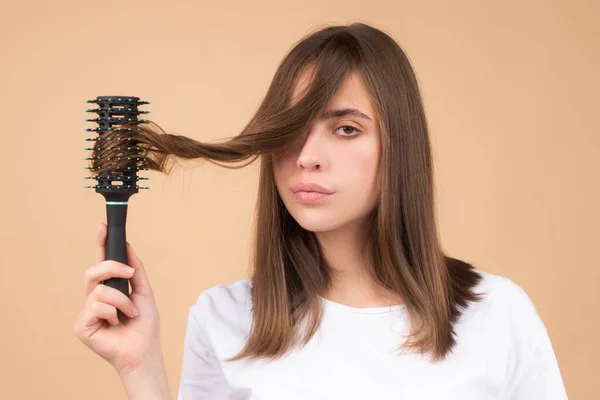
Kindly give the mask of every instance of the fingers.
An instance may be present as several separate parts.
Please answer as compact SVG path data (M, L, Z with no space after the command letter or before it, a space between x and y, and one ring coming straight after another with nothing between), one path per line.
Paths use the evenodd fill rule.
M84 323L87 327L94 324L101 319L106 320L112 325L114 326L119 324L119 321L116 307L110 305L99 301L95 301L91 303L89 312L87 320L84 320Z
M116 277L129 279L134 275L135 269L113 260L105 260L91 267L86 270L84 276L84 291L83 295L85 300L90 295L95 288L99 285L101 281Z
M149 296L153 294L145 268L143 263L137 256L132 246L131 246L128 241L126 245L127 249L127 254L129 265L134 268L135 268L135 272L133 276L130 281L132 289L132 293L138 293Z
M145 268L141 260L137 256L131 245L127 241L127 257L128 261L127 265L135 269L135 274L129 274L126 269L117 265L125 266L126 265L115 261L105 261L106 253L107 224L101 223L97 231L96 238L96 261L97 265L90 268L86 271L84 286L84 296L87 298L93 289L102 281L114 277L120 277L130 279L130 283L132 288L132 292L135 292L147 295L151 295L152 291Z
M97 231L96 238L96 263L100 263L100 262L105 260L106 247L107 225L103 223L101 223Z
M131 318L137 317L137 313L134 304L130 298L118 290L104 285L97 285L89 296L84 308L88 310L86 325L88 322L93 323L99 319L107 319L116 322L117 313L117 309L122 311L126 315Z

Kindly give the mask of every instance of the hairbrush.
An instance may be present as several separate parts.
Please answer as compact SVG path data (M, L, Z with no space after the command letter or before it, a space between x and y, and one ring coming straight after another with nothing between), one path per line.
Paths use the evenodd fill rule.
M140 105L151 104L147 101L141 101L138 97L122 96L99 96L94 100L87 100L87 103L95 103L99 107L95 109L87 109L86 112L98 113L98 117L87 121L96 123L98 127L86 129L86 132L96 132L98 137L84 139L95 142L93 147L84 148L92 151L92 156L83 159L91 161L91 165L83 168L90 170L92 176L84 177L98 181L95 186L84 186L84 188L94 188L96 193L102 194L106 201L107 224L106 253L105 259L128 264L126 242L126 222L129 198L141 189L150 189L138 185L138 181L150 179L138 176L138 171L151 169L145 167L147 160L143 156L147 150L138 146L139 142L134 138L128 137L133 130L140 130L136 127L139 123L150 122L137 117L141 114L147 114L151 112L137 109ZM120 291L129 297L129 279L116 277L100 282ZM126 159L128 165L123 165ZM119 167L115 165L118 160Z

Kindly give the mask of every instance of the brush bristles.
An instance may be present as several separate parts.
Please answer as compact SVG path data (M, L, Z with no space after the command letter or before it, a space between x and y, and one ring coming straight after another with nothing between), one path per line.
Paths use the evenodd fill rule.
M98 113L98 117L86 119L86 121L98 123L98 128L87 128L86 132L97 132L99 137L85 138L85 141L92 141L96 142L93 147L85 147L84 151L90 151L91 155L83 159L90 162L89 165L84 167L92 175L84 178L96 180L98 185L83 187L105 191L122 192L140 189L149 189L149 187L136 185L137 181L150 179L136 176L139 170L150 170L149 160L145 156L148 149L138 144L137 140L131 138L140 129L135 126L141 123L151 122L147 120L140 120L136 117L141 114L149 114L150 111L138 110L137 106L151 103L134 97L99 96L95 99L86 102L98 104L98 108L94 109L87 108L86 112Z

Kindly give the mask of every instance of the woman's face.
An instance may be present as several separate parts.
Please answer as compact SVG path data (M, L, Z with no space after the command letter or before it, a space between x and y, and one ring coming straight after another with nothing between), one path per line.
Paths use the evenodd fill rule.
M367 91L359 75L355 73L348 75L329 105L328 110L333 112L343 110L348 112L335 116L318 116L310 126L306 141L295 148L291 148L274 162L275 183L282 200L289 212L304 229L314 232L322 232L333 231L352 223L359 223L375 208L379 194L378 178L378 169L380 158L380 135L374 110ZM315 183L333 192L316 202L312 203L306 200L310 195L292 192L292 187L300 183ZM296 101L308 84L309 74L301 76L293 91L292 102Z

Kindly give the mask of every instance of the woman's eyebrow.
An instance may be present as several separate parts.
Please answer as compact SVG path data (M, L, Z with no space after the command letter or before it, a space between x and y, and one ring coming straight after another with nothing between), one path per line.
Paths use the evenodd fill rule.
M332 109L326 110L320 114L320 118L324 119L335 118L349 115L352 116L368 120L370 121L371 119L370 117L358 110L353 108L344 108L342 109Z

